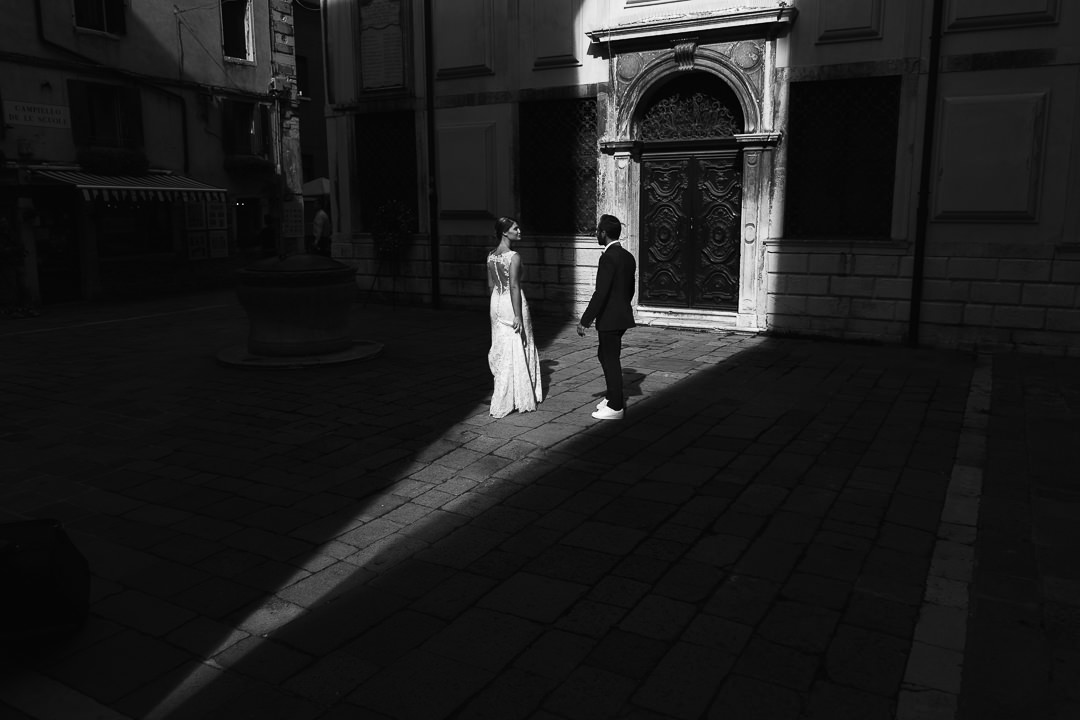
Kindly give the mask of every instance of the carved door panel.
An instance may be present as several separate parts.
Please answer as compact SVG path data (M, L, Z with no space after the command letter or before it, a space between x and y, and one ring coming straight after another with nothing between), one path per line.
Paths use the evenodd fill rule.
M689 300L685 247L690 225L688 210L689 169L691 159L686 157L647 159L643 161L641 171L641 215L639 291L639 302L648 305L660 305L687 306Z
M646 305L704 309L734 309L737 305L739 281L739 241L741 182L737 150L690 155L667 155L647 156L642 160L640 282L639 301Z

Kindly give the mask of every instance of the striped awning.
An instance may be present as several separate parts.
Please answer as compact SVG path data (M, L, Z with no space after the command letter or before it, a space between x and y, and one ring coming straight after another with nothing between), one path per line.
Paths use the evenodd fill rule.
M210 186L184 176L169 174L153 174L130 176L97 175L83 172L55 170L37 170L33 177L75 186L80 190L85 200L156 200L213 201L225 202L227 190Z

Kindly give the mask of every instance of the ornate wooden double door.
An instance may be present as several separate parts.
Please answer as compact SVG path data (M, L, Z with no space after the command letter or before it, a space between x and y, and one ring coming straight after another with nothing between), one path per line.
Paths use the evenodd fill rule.
M737 149L705 152L645 154L641 163L639 303L645 305L700 309L735 310L738 302L740 256L741 159Z

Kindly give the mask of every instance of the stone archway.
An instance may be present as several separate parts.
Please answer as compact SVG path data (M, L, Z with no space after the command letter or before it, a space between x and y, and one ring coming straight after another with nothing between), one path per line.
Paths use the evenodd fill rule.
M619 77L627 82L617 109L616 135L629 138L633 132L633 121L650 99L670 81L688 73L701 73L713 76L723 82L737 99L743 122L743 132L756 132L761 126L764 99L761 95L761 82L755 82L755 70L761 67L763 52L758 42L744 41L737 43L729 43L725 48L732 57L716 49L699 47L693 43L685 43L653 59L642 67L643 54L626 54L617 59Z
M749 37L741 31L739 40L726 41L714 33L715 42L666 38L662 27L650 38L647 27L635 27L633 42L608 45L612 67L612 86L602 102L609 130L602 139L601 197L607 210L630 221L627 243L640 260L653 241L643 224L642 211L651 201L643 191L643 174L650 174L649 159L665 149L675 152L693 150L724 166L692 171L700 175L726 176L733 167L742 191L734 204L728 196L722 202L738 207L738 216L719 231L724 241L737 247L737 272L728 273L736 285L723 302L700 308L692 302L657 303L649 296L636 298L639 323L708 328L757 330L765 328L766 287L762 241L768 234L774 150L779 140L773 96L775 72L774 39L767 37L770 29L760 25L761 37ZM644 115L669 83L697 72L722 84L743 125L723 138L707 138L694 149L691 143L675 149L641 138L640 129ZM597 35L596 40L617 40L614 30L610 36ZM793 15L783 15L776 24L788 24Z

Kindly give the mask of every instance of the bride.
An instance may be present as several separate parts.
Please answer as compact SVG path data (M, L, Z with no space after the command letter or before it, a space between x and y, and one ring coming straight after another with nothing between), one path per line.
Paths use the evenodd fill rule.
M518 253L511 249L512 244L520 238L520 228L514 218L502 217L495 222L495 236L499 245L487 256L487 270L490 299L491 345L488 356L489 367L494 377L494 389L490 406L490 415L496 418L504 417L515 409L521 412L533 411L542 399L542 392L538 353L534 341L530 311L524 294L520 288L522 262Z

